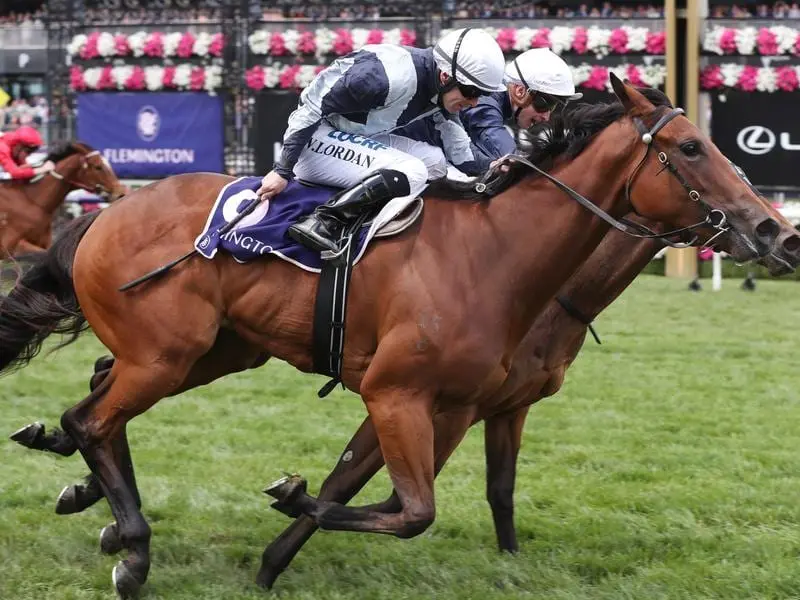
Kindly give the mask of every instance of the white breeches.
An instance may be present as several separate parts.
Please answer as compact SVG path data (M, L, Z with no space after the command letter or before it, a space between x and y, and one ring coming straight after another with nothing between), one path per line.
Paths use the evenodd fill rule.
M294 168L295 177L308 182L345 188L352 187L369 175L381 169L393 169L406 174L410 185L410 197L416 197L422 192L429 180L441 178L446 174L447 166L444 154L438 147L392 134L382 134L371 137L342 132L323 122L318 128L302 152Z

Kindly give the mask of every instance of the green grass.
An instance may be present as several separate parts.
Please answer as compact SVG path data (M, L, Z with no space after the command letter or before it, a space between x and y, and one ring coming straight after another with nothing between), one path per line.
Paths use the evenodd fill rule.
M271 508L259 489L285 471L301 471L315 490L364 415L359 398L338 391L324 401L314 395L323 379L302 376L280 362L161 403L129 425L129 435L147 517L153 528L151 571L145 599L366 598L488 598L601 599L796 598L800 596L800 401L797 366L800 344L797 287L792 283L761 282L755 295L739 291L738 282L728 282L721 293L689 294L684 283L649 276L641 278L597 323L604 345L587 345L560 394L531 410L520 459L515 508L522 553L514 557L498 554L484 490L483 428L475 426L437 482L437 521L424 535L409 541L365 534L321 533L308 544L271 593L260 591L253 582L263 548L289 521ZM9 441L0 443L0 600L113 598L109 573L118 558L99 554L98 531L112 519L104 502L77 516L55 516L53 505L59 491L87 471L79 457L66 459L27 450ZM35 419L56 426L62 411L85 395L93 358L103 351L96 340L90 337L1 381L0 432L6 434ZM359 499L383 500L390 488L383 473Z

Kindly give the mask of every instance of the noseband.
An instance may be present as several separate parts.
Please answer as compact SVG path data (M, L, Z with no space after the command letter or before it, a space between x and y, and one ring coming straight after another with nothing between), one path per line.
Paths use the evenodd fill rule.
M61 181L65 181L67 184L94 194L110 196L110 191L105 188L102 184L96 184L93 189L87 185L72 179L67 178L54 169L48 172L48 174ZM81 168L84 169L88 167L88 159L95 156L99 156L100 152L96 150L93 151L81 156Z
M687 192L691 201L700 203L706 210L707 215L704 220L689 226L658 234L641 224L623 218L618 220L607 213L598 206L553 176L541 169L526 158L514 154L507 155L498 160L498 164L506 162L516 162L524 165L546 178L585 208L616 229L632 237L644 239L657 239L668 246L676 248L687 248L693 246L697 240L696 234L690 242L675 242L667 238L680 234L693 231L698 228L708 226L718 231L703 245L708 246L712 241L729 230L726 215L720 210L712 208L701 199L699 192L693 189L670 161L666 152L659 150L655 140L657 133L674 118L685 113L681 108L674 108L660 118L649 131L639 118L633 118L634 123L641 135L641 140L646 146L646 151L626 182L626 200L630 205L630 191L635 177L647 159L651 148L658 150L658 160L663 166L659 173L666 169L675 176ZM487 190L486 182L492 175L491 170L481 181L475 184L474 188L477 193L482 194Z

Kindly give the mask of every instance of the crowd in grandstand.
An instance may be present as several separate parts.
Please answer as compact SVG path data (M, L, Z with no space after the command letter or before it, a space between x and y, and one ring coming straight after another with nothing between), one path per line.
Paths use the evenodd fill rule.
M6 106L0 109L0 131L13 130L21 126L26 125L41 128L47 123L48 115L48 107L46 99L42 96L36 96L30 99L17 99L13 100Z
M739 4L727 5L711 5L709 17L714 18L724 18L745 19L750 18L773 19L800 19L800 5L796 2L789 4L782 1L778 1L771 5L764 3L756 5Z

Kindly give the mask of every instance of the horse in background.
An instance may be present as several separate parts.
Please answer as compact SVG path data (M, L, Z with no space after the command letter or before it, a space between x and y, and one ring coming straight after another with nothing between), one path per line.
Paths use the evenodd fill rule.
M26 181L0 181L0 259L46 250L52 242L53 219L70 190L81 189L106 197L109 202L114 202L126 193L127 189L118 179L110 166L96 150L81 142L63 142L53 145L45 159L55 163L55 170Z

